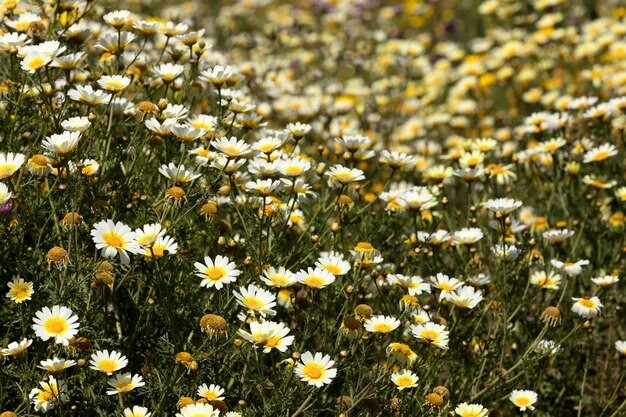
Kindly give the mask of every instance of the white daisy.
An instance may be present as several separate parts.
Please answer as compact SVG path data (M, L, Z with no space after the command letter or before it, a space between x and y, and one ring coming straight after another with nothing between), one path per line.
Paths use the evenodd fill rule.
M69 345L69 340L77 334L79 326L78 317L73 314L72 310L66 307L54 305L50 310L47 306L35 314L37 315L33 319L34 323L32 327L38 337L44 341L53 338L55 342L65 345Z

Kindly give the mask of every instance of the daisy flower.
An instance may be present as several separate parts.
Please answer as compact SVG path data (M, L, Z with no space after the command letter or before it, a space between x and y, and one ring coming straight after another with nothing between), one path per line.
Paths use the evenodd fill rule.
M548 241L553 244L562 244L566 240L573 236L575 232L568 229L552 229L542 233L542 237Z
M103 20L108 24L116 28L116 29L120 29L128 23L130 22L133 17L129 11L125 10L116 10L108 13L103 16Z
M524 411L527 409L534 410L533 404L536 403L538 396L536 392L529 390L514 390L509 394L509 399L520 411Z
M619 277L616 276L606 275L605 276L597 277L591 279L592 282L597 285L603 288L606 288L619 282Z
M111 387L106 391L107 395L123 394L127 394L133 389L141 387L145 385L141 376L136 374L134 376L130 373L126 373L122 374L118 374L107 380L107 384Z
M250 324L250 333L247 332L241 329L238 331L238 335L259 347L263 348L264 353L269 353L272 349L276 349L281 352L285 352L287 349L294 341L294 336L287 336L290 330L285 324L268 321L261 322L253 321Z
M214 408L210 404L206 403L196 403L187 405L181 408L179 413L176 414L176 417L219 417L219 410Z
M530 277L530 283L538 286L545 289L550 289L555 290L559 289L562 278L561 275L554 272L536 271Z
M615 347L621 354L626 355L626 341L616 341L615 343Z
M144 228L137 228L135 231L135 239L138 244L145 247L149 247L153 245L159 237L165 236L166 231L165 227L164 229L161 224L156 223L154 224L147 224L142 227Z
M59 359L61 358L54 357L53 359L49 359L40 361L40 363L37 367L46 371L51 374L55 374L60 372L71 367L75 366L77 362L73 360Z
M432 233L425 232L419 231L417 234L417 239L421 242L426 243L432 246L439 246L450 241L452 237L448 231L440 229Z
M294 123L289 123L286 128L296 139L300 139L305 136L311 131L312 127L311 125L305 123L298 122Z
M54 305L50 310L47 306L36 313L36 317L33 319L34 323L32 327L38 337L44 341L54 338L55 343L60 343L66 346L69 344L69 340L77 334L79 326L78 317L73 314L72 310L66 307Z
M481 229L477 228L464 228L460 230L453 233L453 240L455 244L471 245L477 242L482 239L484 235Z
M482 203L484 207L496 214L504 215L508 215L513 211L522 206L522 202L509 198L499 198L497 199L492 199Z
M31 339L24 338L24 339L18 342L12 342L5 348L0 349L0 353L4 356L19 356L23 354L26 350L32 343Z
M311 352L306 352L302 354L300 362L296 366L294 370L296 374L302 381L319 388L330 383L337 373L337 369L331 367L335 364L328 355L322 356L322 353L317 352L314 356Z
M589 260L580 260L574 263L570 262L562 262L555 259L551 259L551 264L556 268L565 272L569 276L576 276L582 273L582 267L590 264Z
M106 220L96 223L91 231L92 236L97 249L101 249L102 256L106 258L112 258L119 254L122 264L126 265L130 263L130 258L128 253L141 253L141 246L136 242L136 233L132 232L130 228L121 222L114 223L109 219Z
M407 388L412 388L417 386L418 378L416 374L407 369L405 369L392 374L391 377L392 382L397 386L398 390L403 390Z
M211 143L214 148L219 152L223 154L226 158L230 159L234 159L244 157L250 153L251 149L250 145L244 142L243 140L238 140L235 136L230 138L220 138L216 140Z
M329 272L335 276L339 276L344 275L349 272L350 268L350 264L341 257L337 256L330 255L328 256L323 256L318 259L315 264L316 267Z
M118 75L111 75L113 76L103 75L98 81L98 85L105 90L115 93L118 93L124 90L131 83L131 78Z
M199 386L197 390L197 395L210 401L219 400L224 400L223 393L224 395L225 390L218 385L213 384L207 385L206 383Z
M67 388L63 381L55 379L54 376L50 375L47 381L43 381L39 382L40 388L33 388L29 394L29 397L36 411L40 411L47 412L55 407L55 402L59 401L60 402L67 401L68 397L66 393Z
M306 285L311 288L318 289L324 288L329 285L335 281L335 276L327 270L322 269L318 267L314 268L309 267L307 270L302 270L296 273L296 279L297 281Z
M482 292L478 290L471 286L463 286L453 292L449 298L456 308L463 309L473 309L483 299Z
M571 311L585 318L590 317L594 317L600 314L600 310L605 306L600 302L599 298L594 296L589 298L571 298L574 302Z
M258 313L262 316L268 315L272 316L276 314L276 311L271 308L276 306L276 296L269 292L251 283L248 287L241 287L239 292L233 290L233 294L235 297L238 304L247 309L252 314Z
M373 265L383 262L380 251L374 248L370 243L366 242L358 242L354 249L349 251L357 262L359 262L363 267L367 267Z
M7 178L11 176L24 164L25 160L25 155L18 153L0 153L0 180Z
M430 344L445 350L448 349L449 334L444 325L436 324L432 322L425 322L427 323L413 325L411 328L411 332L414 337L428 344Z
M147 128L158 135L164 137L169 136L172 132L173 127L176 123L176 119L166 119L162 122L160 122L155 118L149 118L144 123Z
M511 261L517 258L522 251L513 245L506 245L496 244L491 248L491 252L498 258L507 261Z
M216 87L220 87L228 82L240 79L240 77L232 66L228 65L226 66L216 65L215 67L205 70L201 74L199 78L212 84Z
M561 345L551 340L541 339L537 344L535 348L536 352L542 355L550 356L554 356L560 353L562 349Z
M394 151L382 150L380 155L379 162L388 166L393 169L399 169L407 167L411 167L415 162L414 157L405 153Z
M361 135L344 135L342 138L338 137L334 140L340 145L341 145L343 150L354 153L354 152L365 149L370 146L372 141L369 137Z
M408 291L408 294L413 296L420 295L425 292L430 293L431 292L430 285L423 280L421 276L407 276L399 274L391 274L387 276L390 284L395 284Z
M17 304L19 304L25 301L30 300L34 291L33 282L26 282L21 278L17 278L8 283L9 290L6 297Z
M178 245L171 236L164 236L162 237L158 237L152 246L145 249L144 255L148 257L154 257L158 258L163 256L167 253L172 255L177 253Z
M61 134L54 134L48 137L42 142L42 146L48 151L59 156L64 156L74 151L77 147L82 134L80 131L65 131Z
M304 174L306 172L311 168L311 163L299 157L276 161L277 168L279 172L283 175L287 177L297 177Z
M106 103L110 102L112 96L108 94L101 90L95 90L89 85L84 86L76 85L75 88L69 90L67 94L72 100L77 101L81 101L91 106L95 106Z
M133 406L132 408L128 407L129 408L124 409L123 414L124 412L124 417L150 417L151 415L147 408L139 406Z
M261 180L260 178L255 181L251 181L245 184L246 191L253 195L265 197L272 195L281 190L284 184L281 181L268 179Z
M184 66L178 64L166 63L158 66L153 69L156 75L160 78L166 83L170 83L173 81L184 72Z
M400 326L401 322L393 317L389 316L380 315L374 316L365 323L364 328L369 332L385 334L390 332L394 330Z
M80 162L82 166L80 170L81 174L87 176L91 176L96 175L98 171L100 166L98 162L92 159L85 159Z
M194 265L196 269L196 276L204 279L200 282L200 286L209 288L214 287L219 291L225 284L234 283L242 272L236 269L236 264L232 262L226 256L217 255L213 261L209 256L204 258L204 264L197 261Z
M438 273L435 277L431 277L432 286L440 290L441 292L439 296L440 301L450 297L454 291L462 285L461 281L455 278L452 278L442 273Z
M115 372L125 367L128 363L126 357L120 353L114 350L110 352L107 350L98 350L97 352L91 355L91 359L89 363L91 369L105 373L107 375L111 375Z
M188 169L183 165L176 166L174 163L170 162L169 165L163 165L159 168L159 172L164 176L178 185L183 185L188 183L200 177L201 175L200 173L195 171L192 169Z
M469 404L465 402L458 405L454 410L458 416L463 417L486 417L488 414L488 410L480 404Z
M328 177L329 185L338 187L353 183L354 182L361 181L365 179L364 172L358 169L345 167L341 165L337 165L332 167L324 174Z
M275 287L284 288L291 286L297 283L297 279L296 275L292 272L283 267L276 268L271 267L263 272L263 276L259 277L266 285Z
M33 74L50 63L52 59L49 55L44 52L39 51L35 51L29 53L24 56L20 65L23 70L31 74Z
M171 127L171 131L175 137L185 143L190 143L195 141L202 137L207 133L205 129L195 128L191 126L179 124L175 124Z
M393 360L399 363L404 364L410 365L414 363L417 358L416 353L405 343L394 342L390 343L386 350L387 355Z
M429 190L424 187L416 187L402 191L397 201L397 202L401 207L416 211L426 210L437 205L437 201L434 195Z
M610 157L617 155L617 150L615 146L609 143L605 143L598 147L590 150L584 155L583 160L584 163L599 162L604 160Z
M546 152L551 153L562 147L568 143L562 136L557 138L553 138L543 142L537 145L536 149L541 152Z

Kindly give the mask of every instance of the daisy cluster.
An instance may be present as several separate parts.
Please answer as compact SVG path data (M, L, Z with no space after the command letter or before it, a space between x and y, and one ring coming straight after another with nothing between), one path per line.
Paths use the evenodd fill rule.
M2 371L0 379L0 417L48 415L146 417L336 416L437 416L484 417L531 413L541 416L626 416L624 296L619 289L626 265L626 9L618 1L510 0L442 1L400 0L185 2L173 5L163 1L3 0L0 4L0 280L7 293L0 307Z

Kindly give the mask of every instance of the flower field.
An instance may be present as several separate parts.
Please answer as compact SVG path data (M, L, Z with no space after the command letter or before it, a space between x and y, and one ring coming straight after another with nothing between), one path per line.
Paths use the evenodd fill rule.
M619 0L400 0L252 0L190 1L0 0L0 285L6 295L0 303L0 416L191 417L315 416L626 417L626 332L622 275L626 272L626 7Z

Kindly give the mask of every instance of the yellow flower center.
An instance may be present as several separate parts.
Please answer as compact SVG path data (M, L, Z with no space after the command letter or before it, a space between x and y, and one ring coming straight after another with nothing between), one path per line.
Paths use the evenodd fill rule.
M401 354L407 357L412 357L414 353L413 352L409 347L408 345L401 343L397 343L393 345L393 351L397 353Z
M433 341L439 337L439 333L437 331L433 330L424 330L420 335L422 338L432 342Z
M40 390L37 397L40 402L44 402L45 403L53 401L55 399L55 395L52 391L46 390Z
M387 333L393 330L393 326L388 323L378 323L373 326L373 330L374 332L383 333Z
M285 173L288 175L292 175L293 176L298 175L302 173L302 167L301 167L298 165L292 165L294 166L290 166L285 169Z
M579 304L587 308L593 308L595 307L595 303L592 301L588 299L581 299L580 301L579 299Z
M538 284L541 286L551 286L553 283L554 282L547 277L545 277L540 279L539 278Z
M260 145L258 149L262 152L264 153L268 153L272 152L274 148L274 144L272 143L267 143Z
M222 150L223 153L229 156L237 156L239 153L239 148L234 146L225 146Z
M124 88L124 84L119 81L109 81L108 83L107 81L106 88L109 90L113 90L115 91L120 90Z
M357 252L361 252L370 253L374 251L374 250L373 246L369 243L365 242L360 242L356 245L355 249Z
M4 178L10 176L15 170L15 165L13 164L3 164L5 165L0 165L0 178Z
M98 368L103 372L107 373L111 373L117 370L118 368L118 364L114 360L108 359L102 359L98 364Z
M439 286L440 289L445 292L450 292L454 290L454 287L451 285L447 283L440 283Z
M609 151L605 150L601 151L600 151L594 154L591 159L594 161L600 161L606 159L609 155Z
M127 392L131 390L134 386L133 382L132 381L127 381L119 383L116 387L117 390L121 392Z
M341 273L341 269L336 265L330 264L326 264L328 265L324 265L323 269L329 272L334 275L338 275Z
M210 267L206 269L205 274L207 278L213 281L218 281L225 277L227 275L225 269L220 267Z
M204 392L202 396L203 397L210 401L215 400L217 399L219 395L216 392L207 390L207 391Z
M153 256L158 257L162 257L166 248L162 245L156 245L151 248L152 254Z
M265 342L265 346L271 348L276 346L279 344L280 338L276 337L271 337Z
M69 325L63 318L59 317L51 317L46 320L43 327L46 332L50 334L57 335L61 335L65 333L69 329Z
M109 231L111 232L108 232L104 233L103 238L106 244L117 249L121 248L124 246L124 242L122 236L115 232Z
M519 397L515 399L515 401L516 405L520 407L524 407L531 404L532 400L528 397Z
M244 304L251 310L259 310L264 304L261 300L255 297L246 297L244 300Z
M324 367L319 364L315 363L312 363L305 365L303 369L303 373L308 379L317 380L321 379L324 375L325 371Z
M29 286L25 284L18 284L20 285L15 285L12 289L12 295L16 302L17 301L22 301L26 299L30 294Z
M143 246L149 246L151 245L155 242L156 238L156 234L152 233L148 234L146 234L138 239L137 240L138 243Z
M413 378L409 377L411 376L404 375L399 377L396 380L396 384L400 387L407 387L413 385Z
M28 67L33 70L36 70L40 68L45 65L46 62L44 58L40 57L36 57L31 59L30 59L27 64Z
M311 287L317 288L322 287L325 283L326 282L322 277L316 276L310 276L304 279L305 284Z
M269 277L274 286L283 286L288 284L289 282L284 276L280 275L273 275Z
M343 179L350 179L352 176L350 172L346 171L342 172L339 172L334 175L336 177L334 178Z
M472 167L477 165L481 162L481 158L477 157L470 157L465 161L468 166Z

